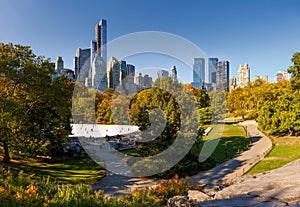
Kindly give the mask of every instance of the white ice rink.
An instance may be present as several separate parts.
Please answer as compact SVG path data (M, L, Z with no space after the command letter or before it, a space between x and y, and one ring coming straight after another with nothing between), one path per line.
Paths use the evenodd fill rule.
M72 133L71 137L105 137L106 135L111 136L122 135L131 133L139 131L138 126L128 125L108 125L90 124L72 124Z

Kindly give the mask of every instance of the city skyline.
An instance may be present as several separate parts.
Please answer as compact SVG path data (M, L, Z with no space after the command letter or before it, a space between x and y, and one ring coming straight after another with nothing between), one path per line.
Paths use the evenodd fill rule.
M153 1L149 2L142 2L131 0L125 2L113 1L92 1L88 3L76 4L70 1L43 1L31 0L26 2L11 0L5 0L0 2L0 26L5 29L0 35L0 41L17 43L25 45L30 45L36 54L50 57L53 62L57 56L62 56L65 62L66 68L73 68L73 57L78 47L83 48L89 47L89 43L94 37L94 25L101 19L106 19L109 25L108 29L107 42L124 35L135 32L148 31L161 31L178 35L192 42L202 49L207 56L230 61L230 76L237 76L237 70L240 64L248 63L251 68L251 82L255 74L261 76L266 74L271 82L275 82L277 71L286 70L291 64L290 60L293 53L300 50L300 28L295 26L300 24L300 15L298 11L300 2L295 0L281 1L272 1L268 0L260 1L200 1L196 2L190 1L183 3L179 1L172 1L172 5L168 2ZM150 66L142 62L126 61L135 65L137 70L147 67L162 69L169 69L171 65L175 65L178 71L178 77L185 78L187 82L192 82L192 72L187 76L180 71L184 69L175 62L157 63L157 65Z

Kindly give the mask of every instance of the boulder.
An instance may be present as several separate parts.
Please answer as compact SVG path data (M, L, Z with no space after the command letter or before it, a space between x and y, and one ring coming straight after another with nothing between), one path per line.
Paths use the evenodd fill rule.
M194 200L198 202L210 200L211 198L211 197L204 193L200 191L196 190L189 190L188 193L188 197L190 200Z
M172 198L168 199L167 206L170 207L195 207L197 206L195 202L193 200L189 200L187 196L175 196Z

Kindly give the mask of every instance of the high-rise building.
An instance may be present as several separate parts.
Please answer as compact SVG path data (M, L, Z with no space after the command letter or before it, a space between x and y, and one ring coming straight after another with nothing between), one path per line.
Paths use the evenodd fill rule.
M233 76L234 77L230 78L229 83L229 91L233 91L236 87L237 83L236 82L236 78Z
M283 79L283 75L281 71L278 71L276 75L276 81L277 83L282 81Z
M95 29L95 33L96 51L98 56L102 57L105 62L107 61L107 21L102 19L99 24L96 24Z
M79 82L84 83L86 78L88 78L89 74L91 71L91 62L90 58L91 54L91 48L85 49L78 48L74 59L74 63L75 77L78 83Z
M124 88L125 92L129 94L137 92L136 91L136 85L134 83L135 67L134 65L130 64L126 64L127 74L126 78L123 81Z
M142 88L143 84L143 78L142 73L137 73L134 77L134 83L139 87L137 88Z
M54 79L58 77L63 76L68 77L70 81L75 81L75 78L74 71L70 69L64 68L64 62L61 56L59 56L56 58L56 62L51 64L53 66L54 64L54 70L53 68L54 74L52 76L53 80Z
M276 81L277 83L282 81L285 80L289 80L288 72L286 71L278 71L276 75Z
M289 75L287 71L283 71L282 74L283 72L283 80L289 80Z
M101 91L105 91L106 90L108 86L107 75L106 64L101 56L96 56L93 60L92 65L91 76L91 82L92 80L91 86Z
M260 76L256 75L255 75L253 79L253 83L254 82L261 80Z
M215 84L216 84L216 71L214 72L212 72L212 83Z
M197 88L200 88L202 85L202 81L205 81L205 59L203 58L194 58L193 71L193 81L192 85Z
M175 80L173 81L177 80L177 71L176 66L172 65L174 66L171 66L170 73L170 77L173 79L171 80Z
M169 72L165 70L161 70L157 71L157 76L160 77L168 77L169 76Z
M144 89L151 88L152 86L152 78L147 74L145 74L143 78L143 85Z
M250 81L250 68L248 64L243 64L245 65L240 65L238 71L238 87L244 88Z
M120 84L123 85L123 81L127 76L128 72L127 74L127 68L126 61L122 60L121 59L120 66Z
M215 74L218 61L218 58L209 58L208 65L209 63L208 68L208 82L211 83L216 83L215 81L215 77L212 76Z
M107 84L107 71L106 67L107 63L107 45L106 47L107 41L107 24L106 20L101 20L99 24L96 24L95 29L95 40L91 40L90 48L84 49L78 48L74 60L74 64L75 76L77 81L83 83L88 87L93 87L98 89L102 91L106 89L108 85Z
M97 51L97 43L94 39L93 41L92 39L90 48L91 54L90 55L91 65L92 63L93 62L95 57L98 56Z
M267 83L268 81L268 77L269 76L266 75L262 76L262 81L263 83Z
M133 75L134 77L135 71L135 66L131 64L127 64L126 66L127 70L127 75Z
M220 61L217 63L216 74L216 89L219 90L229 91L229 62L227 61Z
M59 71L63 69L64 67L64 61L63 61L61 56L58 56L56 59L55 66L55 70L58 70Z
M134 77L134 82L136 85L138 90L146 89L147 88L151 88L152 86L152 78L147 74L146 73L143 77L142 74L143 73L137 73Z
M120 63L115 57L111 57L108 64L107 76L108 82L108 87L116 89L120 84Z

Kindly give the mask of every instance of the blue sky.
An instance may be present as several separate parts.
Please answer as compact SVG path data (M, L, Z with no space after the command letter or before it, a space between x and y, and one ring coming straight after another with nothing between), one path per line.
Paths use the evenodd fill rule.
M145 31L161 31L178 35L196 44L208 56L230 61L230 76L235 75L240 64L249 63L251 70L251 76L268 74L270 81L274 81L276 72L288 68L291 64L290 60L293 53L300 50L300 1L296 0L199 0L171 1L153 0L149 1L133 0L87 0L83 1L59 0L0 0L0 41L18 43L25 45L30 45L36 54L49 57L54 61L57 56L62 56L65 62L65 67L72 68L75 52L78 47L85 48L89 46L90 40L94 39L94 26L101 19L108 19L108 41L129 33ZM178 69L180 74L191 81L192 75L181 70L179 64ZM130 62L137 65L137 69L145 67L142 62ZM154 65L163 68L170 68L169 62L164 65Z

